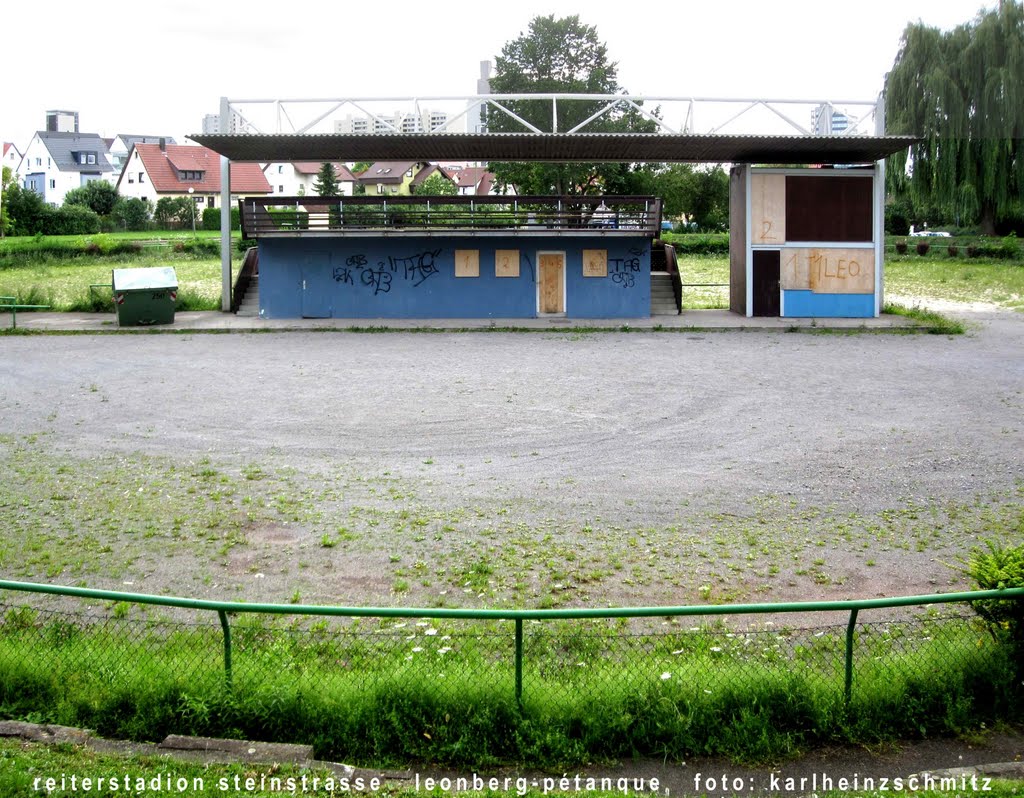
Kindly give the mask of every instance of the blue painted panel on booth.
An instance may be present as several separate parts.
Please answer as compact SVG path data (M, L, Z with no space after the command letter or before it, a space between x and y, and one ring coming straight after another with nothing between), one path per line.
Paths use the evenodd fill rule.
M260 311L267 318L296 318L304 315L343 318L529 318L537 315L536 261L538 252L565 252L566 260L567 316L602 318L636 318L650 315L650 252L647 240L568 238L405 238L267 239L260 241ZM602 278L582 277L582 250L596 248L608 250L608 277ZM455 250L479 251L479 277L455 277ZM519 250L519 277L498 277L495 272L496 250Z
M875 298L873 294L822 294L801 290L783 290L783 317L791 318L802 317L829 318L873 318L875 309Z
M650 272L650 246L646 240L622 242L610 247L606 241L588 241L575 245L572 250L567 250L567 316L580 318L642 318L650 316L651 287ZM583 277L583 249L607 249L607 277Z

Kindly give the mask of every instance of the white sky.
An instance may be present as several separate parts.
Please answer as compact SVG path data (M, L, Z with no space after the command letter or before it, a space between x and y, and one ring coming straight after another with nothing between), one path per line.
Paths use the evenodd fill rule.
M200 131L203 115L218 112L220 96L258 98L460 95L475 93L480 60L492 60L504 44L526 30L533 16L579 14L582 21L595 26L619 69L619 83L632 94L785 98L875 99L894 61L905 25L919 21L946 29L968 21L996 0L649 0L638 2L594 0L481 0L446 2L395 0L163 0L85 7L70 0L43 0L6 16L0 137L24 149L50 109L78 110L82 132L183 136Z

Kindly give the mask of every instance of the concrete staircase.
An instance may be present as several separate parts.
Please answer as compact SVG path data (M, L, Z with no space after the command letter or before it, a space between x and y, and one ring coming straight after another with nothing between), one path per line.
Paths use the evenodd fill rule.
M667 272L661 272L651 271L651 316L668 315L678 315L672 288L671 277Z
M246 317L257 317L259 314L259 295L258 276L254 276L251 280L238 308L236 315Z

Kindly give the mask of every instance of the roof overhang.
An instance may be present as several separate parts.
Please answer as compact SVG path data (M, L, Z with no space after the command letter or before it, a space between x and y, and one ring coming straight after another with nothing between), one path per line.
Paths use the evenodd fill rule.
M664 162L786 164L868 164L909 147L920 139L909 136L759 136L642 134L491 134L324 135L247 135L197 134L189 138L234 161L268 162L307 161L409 161L432 160L659 163Z

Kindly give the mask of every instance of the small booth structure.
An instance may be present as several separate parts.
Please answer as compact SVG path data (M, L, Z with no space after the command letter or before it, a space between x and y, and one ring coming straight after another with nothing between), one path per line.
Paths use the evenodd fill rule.
M879 316L882 296L881 277L883 258L882 182L878 168L829 168L775 169L741 165L732 168L730 192L730 310L746 316L838 318L867 318Z
M650 197L412 197L387 198L297 197L249 198L240 201L243 235L258 242L259 282L259 316L268 318L530 318L546 316L576 318L644 318L651 314L651 244L661 225L661 201Z

